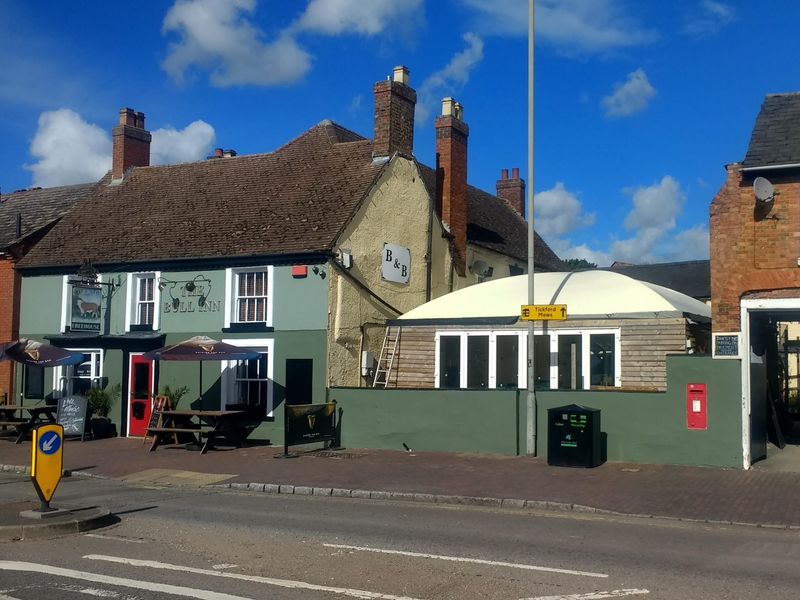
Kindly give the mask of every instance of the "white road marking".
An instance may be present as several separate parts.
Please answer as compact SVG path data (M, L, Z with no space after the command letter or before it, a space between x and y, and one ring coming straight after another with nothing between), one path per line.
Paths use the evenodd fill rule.
M621 589L605 592L595 592L583 594L546 596L524 599L520 600L598 600L628 596L637 595L649 594L649 590L643 589Z
M254 600L245 597L180 586L110 576L41 564L25 562L0 560L0 570L40 573L92 582L164 593L201 600Z
M84 533L85 537L90 537L99 539L103 539L133 543L143 543L147 540L128 538L119 536L115 536L99 534L90 534L85 534Z
M212 569L217 570L222 570L234 568L238 567L239 566L235 564L221 563L223 564L212 565Z
M337 544L323 544L323 546L333 548L408 556L412 557L436 559L448 561L469 563L516 568L526 570L550 572L562 574L574 575L590 577L607 578L607 574L540 566L472 558L448 556L387 549L384 549Z
M365 600L420 600L410 597L393 595L354 589L334 587L314 584L305 582L231 573L171 564L154 561L91 554L82 557L91 560L98 560L133 566L169 570L241 580L293 589L304 589L339 594Z

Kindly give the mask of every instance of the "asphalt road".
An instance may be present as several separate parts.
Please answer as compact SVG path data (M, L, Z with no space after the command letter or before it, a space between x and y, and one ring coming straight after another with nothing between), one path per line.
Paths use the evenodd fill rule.
M800 554L800 532L748 527L727 527L654 520L609 518L573 513L537 512L352 499L277 495L183 488L132 487L113 481L75 478L63 480L52 505L101 504L118 513L123 521L108 529L53 540L0 542L0 600L103 597L131 600L185 597L220 600L360 598L438 600L563 598L586 600L623 597L650 599L753 598L768 593L770 600L797 597L800 578L796 557ZM3 473L0 477L0 505L32 498L33 490L27 478Z

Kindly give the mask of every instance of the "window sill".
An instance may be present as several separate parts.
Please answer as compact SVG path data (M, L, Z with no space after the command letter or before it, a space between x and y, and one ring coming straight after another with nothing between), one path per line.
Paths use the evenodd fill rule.
M274 327L268 326L263 322L257 322L255 323L231 323L229 327L222 328L222 333L238 333L261 332L274 332Z
M142 324L131 324L129 327L129 332L151 332L155 331L152 325Z

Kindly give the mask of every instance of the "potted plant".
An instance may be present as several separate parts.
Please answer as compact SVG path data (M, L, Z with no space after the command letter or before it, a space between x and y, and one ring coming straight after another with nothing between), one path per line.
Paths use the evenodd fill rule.
M162 390L162 395L168 398L171 409L176 409L179 401L189 392L189 388L186 386L182 386L172 389L167 385L165 385Z
M116 435L116 431L114 426L108 416L111 409L112 402L120 397L121 386L116 384L109 389L105 389L100 387L93 387L88 390L86 394L89 408L87 418L91 417L91 425L92 437L97 438L110 437Z

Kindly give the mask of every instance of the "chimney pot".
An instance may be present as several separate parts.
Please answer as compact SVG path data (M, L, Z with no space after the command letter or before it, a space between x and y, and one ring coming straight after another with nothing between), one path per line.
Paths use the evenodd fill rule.
M501 170L501 180L508 180L508 169L504 168L502 169Z
M512 169L512 178L513 180L517 180L520 178L519 175L519 168L517 167L513 168Z
M393 68L393 81L408 86L410 73L409 69L405 66L400 65Z
M496 196L504 200L520 215L524 215L525 205L525 182L519 178L519 168L512 168L512 175L510 179L508 177L508 169L502 169L501 173L501 177L496 183Z
M223 156L223 149L221 148L215 148L214 153L214 157L217 158L222 158Z

